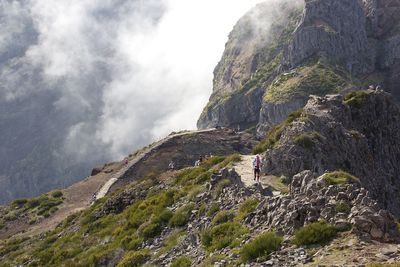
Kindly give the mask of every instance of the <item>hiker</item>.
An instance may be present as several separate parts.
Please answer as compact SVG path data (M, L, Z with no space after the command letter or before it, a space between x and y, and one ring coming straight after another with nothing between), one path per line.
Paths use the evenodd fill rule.
M203 161L203 157L204 156L200 155L199 160L200 163L204 162Z
M174 170L175 168L175 163L171 160L168 166L168 167L170 170Z
M253 159L252 165L254 174L254 181L259 182L260 180L260 170L262 163L261 164L261 159L259 155L255 155L257 156Z
M128 164L128 158L125 158L124 163L126 167Z

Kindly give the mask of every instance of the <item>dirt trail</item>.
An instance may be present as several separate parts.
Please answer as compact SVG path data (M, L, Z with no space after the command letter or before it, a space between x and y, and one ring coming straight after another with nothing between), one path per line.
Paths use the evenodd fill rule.
M255 184L253 171L252 166L252 162L255 156L251 155L242 155L242 160L234 165L236 172L240 175L243 182L246 186L251 186ZM260 178L261 185L265 188L266 187L271 187L274 195L278 195L282 193L287 193L287 187L281 183L279 178L275 176L270 175L266 175L261 173Z

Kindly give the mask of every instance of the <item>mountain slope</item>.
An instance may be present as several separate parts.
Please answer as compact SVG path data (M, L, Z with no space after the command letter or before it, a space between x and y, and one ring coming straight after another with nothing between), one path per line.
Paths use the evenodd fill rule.
M400 35L398 28L400 20L395 14L400 8L400 2L396 0L376 1L318 0L316 1L307 1L302 9L301 1L287 6L284 1L276 6L269 3L258 6L239 21L231 34L221 61L215 70L214 89L209 103L198 120L198 128L212 127L218 125L244 129L256 126L261 137L272 126L284 120L289 113L304 106L309 94L321 95L378 84L398 98L400 93L398 72ZM252 37L252 30L242 31L247 25L249 15L265 27L253 27L260 31L259 38ZM265 14L277 8L280 12L275 12L276 21L271 23L266 15L257 17L258 14ZM311 69L313 73L304 74ZM306 74L308 79L301 78ZM237 63L228 64L233 61Z

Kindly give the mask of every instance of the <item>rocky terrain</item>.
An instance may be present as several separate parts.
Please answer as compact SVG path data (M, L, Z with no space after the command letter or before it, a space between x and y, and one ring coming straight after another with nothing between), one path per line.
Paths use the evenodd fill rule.
M238 22L231 34L224 55L215 70L214 89L209 102L198 122L199 128L213 127L217 125L244 129L257 126L258 133L261 137L272 126L284 120L289 113L298 109L305 105L309 94L324 95L328 93L344 92L352 88L360 88L371 85L379 85L398 99L399 93L399 57L400 19L397 13L400 7L400 2L395 0L366 0L362 1L352 0L319 0L305 2L304 8L301 1L295 1L289 5L284 1L278 2L275 7L272 3L257 6ZM260 34L245 29L249 26L248 17L252 18L264 27ZM274 12L275 22L269 22L268 12Z
M362 183L370 192L371 196L378 200L382 207L393 212L396 216L400 216L399 203L399 182L397 178L400 174L399 165L400 147L398 142L400 125L399 106L392 100L392 96L381 91L371 91L354 92L344 98L339 95L335 95L324 97L312 97L299 115L299 119L283 130L278 141L266 154L267 161L264 167L266 172L291 176L304 169L309 169L318 174L328 171L341 170L347 171L360 178Z
M34 199L20 199L0 208L0 266L244 266L326 266L391 267L400 266L400 166L400 107L398 103L398 12L400 6L398 1L315 0L260 4L241 19L231 33L223 58L215 69L214 92L199 121L199 128L219 127L191 132L175 133L126 157L126 161L97 166L87 179L64 190L53 191ZM253 180L252 163L256 153L262 158L261 183ZM205 159L197 166L192 166L201 155ZM272 14L277 16L273 23L265 20ZM169 170L168 165L172 159L176 167ZM366 84L371 89L361 90Z

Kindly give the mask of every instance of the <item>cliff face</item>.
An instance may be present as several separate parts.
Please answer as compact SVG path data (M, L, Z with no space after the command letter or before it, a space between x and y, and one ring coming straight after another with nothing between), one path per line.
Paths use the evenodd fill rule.
M282 56L283 45L286 44L289 32L293 30L300 18L302 1L283 1L279 4L272 4L268 2L258 5L241 19L234 28L229 37L225 51L220 62L214 70L214 86L212 95L209 103L202 113L198 122L198 128L205 128L214 127L218 125L223 126L247 128L258 123L262 99L265 90L263 86L266 82L270 82L277 73ZM289 2L295 3L289 5Z
M310 94L322 95L372 85L379 85L393 94L396 98L400 98L400 62L400 19L396 15L400 7L400 1L395 0L367 1L350 0L319 0L305 2L304 8L301 0L289 6L283 2L272 9L272 13L282 15L282 19L278 19L269 25L265 15L271 15L270 3L259 5L238 22L231 34L224 54L215 71L214 88L210 101L200 117L198 124L199 128L222 126L246 128L256 126L260 137L273 125L281 121L292 111L304 106ZM250 15L255 20L264 22L256 31L247 24ZM253 35L258 32L258 38Z

